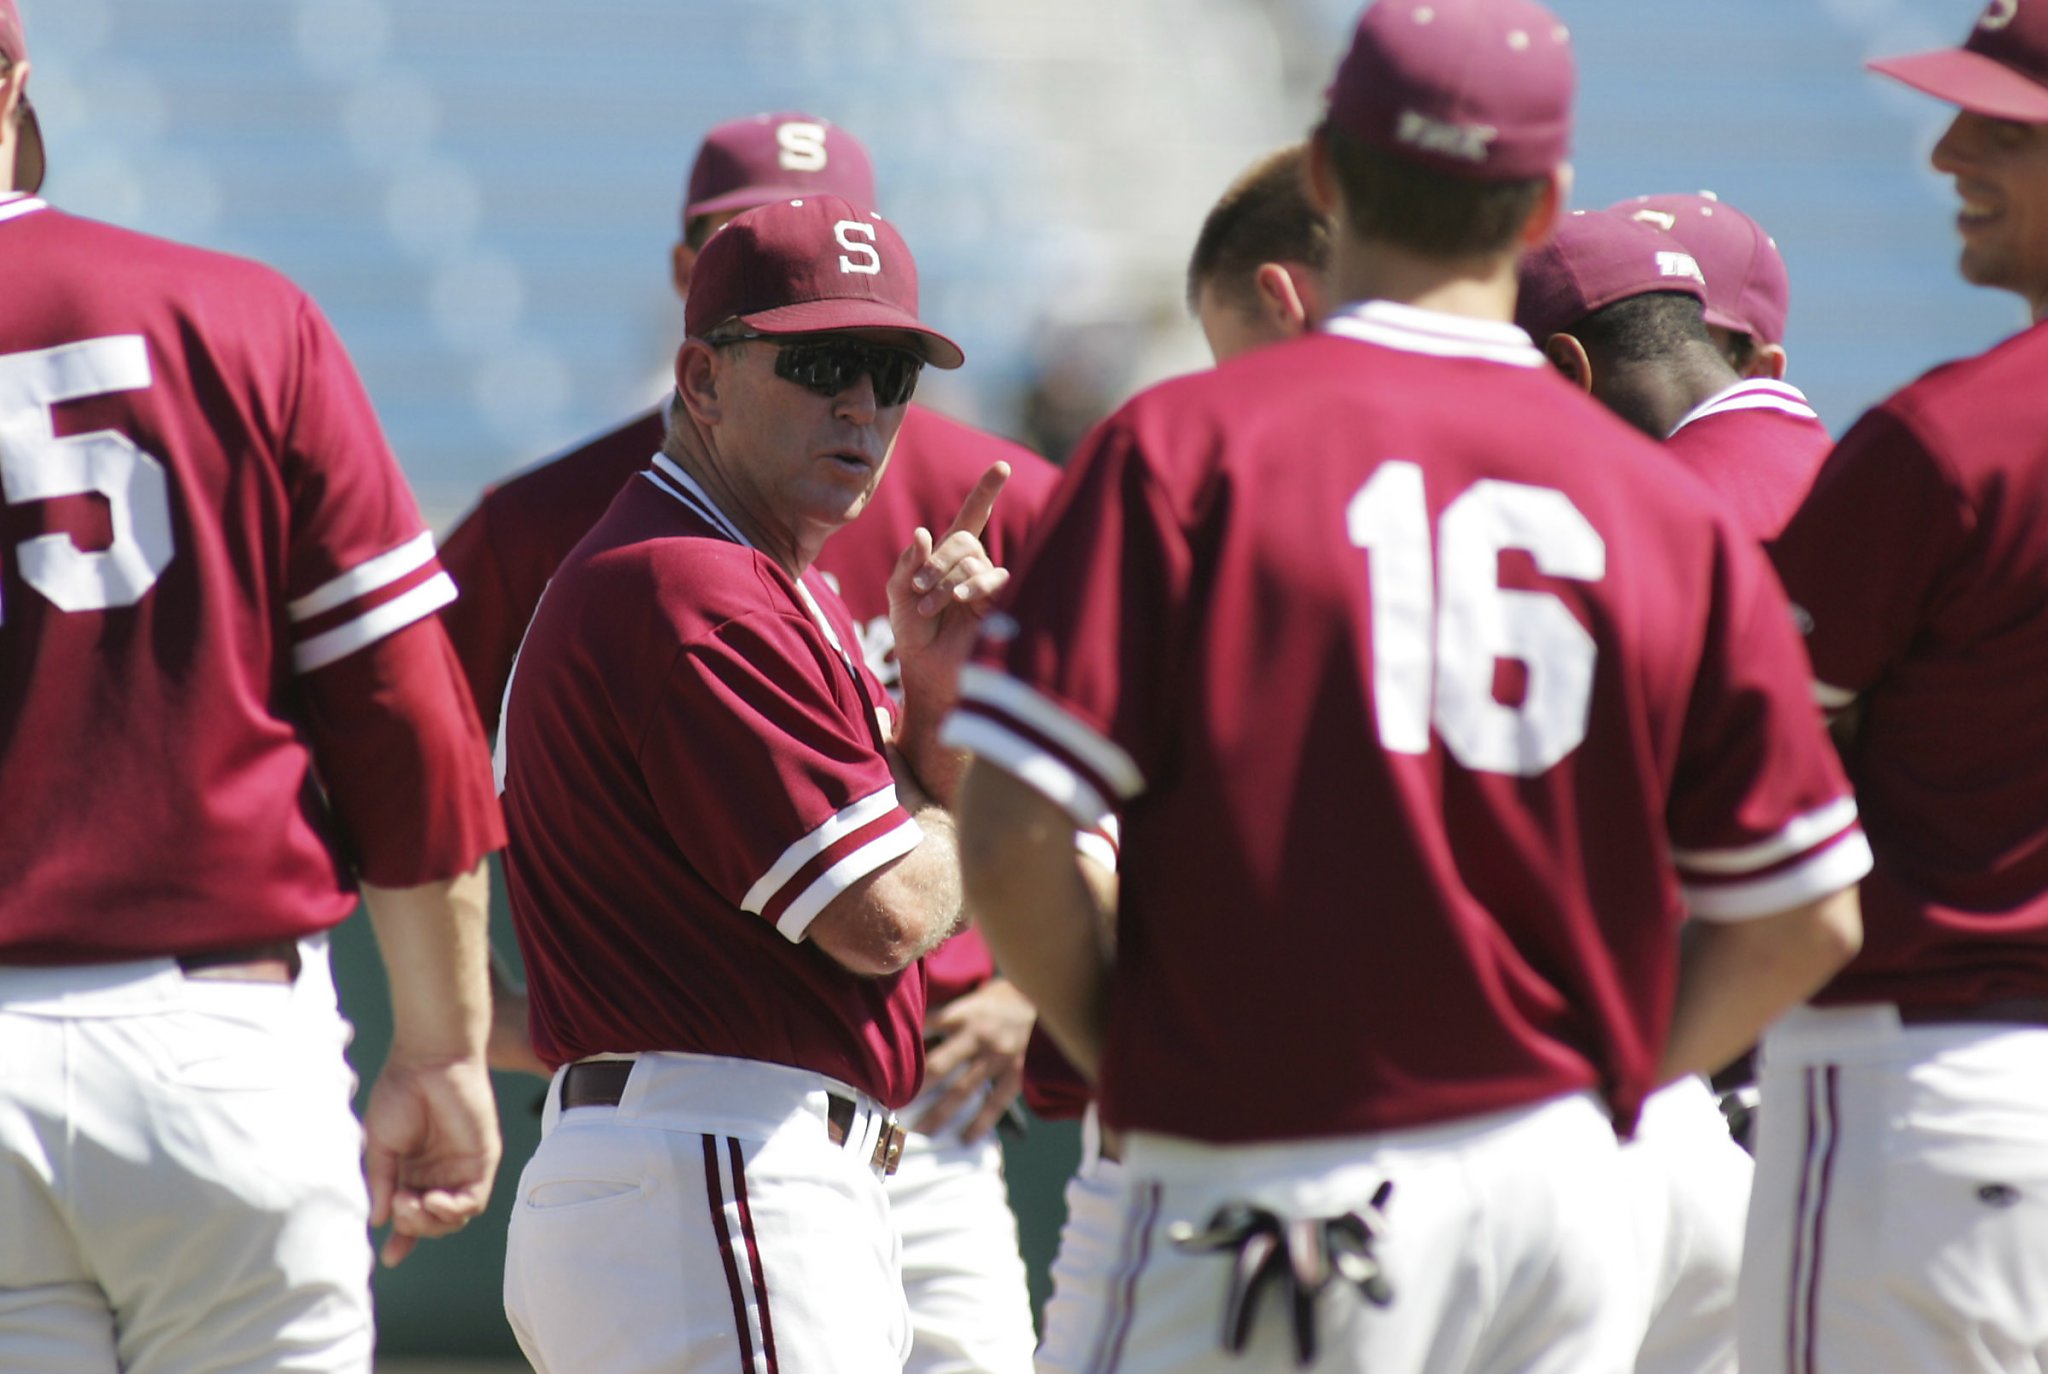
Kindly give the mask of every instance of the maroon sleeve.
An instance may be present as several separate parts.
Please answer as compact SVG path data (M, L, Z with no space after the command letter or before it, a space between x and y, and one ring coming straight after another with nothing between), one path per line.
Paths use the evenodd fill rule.
M1901 418L1880 408L1863 416L1829 456L1804 502L1770 550L1788 594L1807 619L1807 648L1823 705L1836 709L1869 688L1904 650L1926 620L1922 610L1945 569L1961 554L1975 527L1974 513L1957 485Z
M511 665L533 607L515 605L501 557L491 534L492 494L488 491L478 505L440 544L440 562L454 580L458 598L442 610L442 619L487 737L496 732Z
M1168 692L1164 674L1181 661L1193 555L1168 495L1141 451L1131 424L1118 416L1097 429L1077 461L1010 588L1003 613L989 619L977 657L962 673L960 707L949 720L943 737L1033 785L1085 827L1094 826L1143 791L1166 755L1175 724L1160 703Z
M1712 614L1684 725L1667 813L1672 852L1688 908L1695 916L1727 920L1764 916L1820 899L1860 880L1871 860L1846 779L1812 696L1806 663L1789 609L1764 557L1748 536L1730 524L1721 527Z
M307 732L330 807L362 879L380 887L403 888L455 877L504 844L503 823L494 791L488 749L440 621L430 616L300 679Z
M694 867L733 905L769 920L791 941L800 940L817 914L840 892L916 846L922 833L899 803L874 712L850 665L828 646L814 623L793 615L753 614L726 621L715 633L681 647L640 747L640 765L668 833Z

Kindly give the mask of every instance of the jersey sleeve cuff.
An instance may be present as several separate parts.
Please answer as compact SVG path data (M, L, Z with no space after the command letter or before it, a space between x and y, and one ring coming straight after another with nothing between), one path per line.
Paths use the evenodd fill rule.
M1080 828L1099 828L1126 802L1144 791L1144 777L1126 751L1047 697L1013 678L977 664L962 669L959 706L941 729L944 744L968 750L1014 776L1066 811Z
M1861 827L1852 827L1807 857L1772 870L1766 877L1718 883L1681 882L1681 891L1688 908L1694 917L1716 921L1739 921L1769 916L1820 900L1859 882L1872 868L1872 853Z
M803 940L813 919L837 896L884 865L913 851L924 837L921 829L900 805L893 784L851 803L788 848L742 898L741 909L769 920L792 943Z
M455 583L438 565L431 532L424 532L405 543L366 560L305 595L293 599L286 608L294 631L293 660L296 672L307 673L329 665L431 615L457 599Z

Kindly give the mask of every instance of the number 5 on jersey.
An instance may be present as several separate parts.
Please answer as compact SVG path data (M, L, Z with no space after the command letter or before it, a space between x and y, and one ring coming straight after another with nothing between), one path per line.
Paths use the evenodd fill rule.
M1422 468L1410 461L1383 463L1349 501L1346 514L1350 542L1368 552L1374 709L1381 745L1393 753L1422 754L1430 749L1432 726L1456 761L1471 770L1534 777L1560 761L1585 739L1597 650L1594 640L1557 595L1499 586L1499 554L1510 549L1525 552L1545 576L1594 583L1605 575L1605 541L1562 492L1498 479L1477 481L1448 504L1432 536ZM1515 659L1526 667L1526 688L1519 706L1504 705L1494 695L1495 667L1499 659Z
M163 464L117 431L107 430L57 437L51 407L63 402L150 387L152 376L145 342L139 335L122 335L0 357L0 498L17 505L95 493L107 500L113 540L104 551L82 551L69 534L51 533L24 540L14 550L23 580L64 612L94 611L135 605L155 583L173 556L169 487Z

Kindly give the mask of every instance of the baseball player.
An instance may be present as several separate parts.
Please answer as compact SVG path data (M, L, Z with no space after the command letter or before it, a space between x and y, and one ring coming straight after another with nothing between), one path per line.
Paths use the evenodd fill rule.
M1333 222L1333 314L1318 333L1152 389L1106 421L1083 451L968 674L946 738L979 754L960 799L963 872L992 946L1068 1053L1099 1080L1104 1122L1123 1133L1129 1197L1116 1297L1095 1344L1095 1367L1123 1369L1627 1370L1637 1343L1628 1216L1613 1183L1617 1144L1653 1085L1728 1058L1855 947L1854 882L1869 862L1851 801L1806 689L1797 637L1761 553L1683 468L1553 376L1511 317L1518 255L1549 233L1565 191L1572 65L1564 26L1530 0L1382 0L1365 11L1311 146L1312 185ZM1112 963L1058 841L1063 827L1113 808L1123 815L1117 943Z
M435 611L455 593L340 344L312 301L268 268L73 217L38 197L46 150L25 103L31 68L17 4L0 0L0 711L0 794L13 800L0 833L0 1369L250 1373L284 1368L369 1374L373 1341L367 1225L393 1223L383 1256L395 1264L419 1238L457 1230L486 1205L500 1146L485 1065L484 855L502 841L484 746ZM391 1054L358 1127L324 934L354 908L360 884L385 956L396 1020Z
M1775 383L1740 381L1708 334L1702 312L1710 287L1692 256L1651 222L1610 210L1567 216L1551 242L1522 259L1516 318L1562 373L1653 437L1669 432L1666 445L1727 499L1727 509L1759 542L1776 534L1808 487L1831 441L1810 410L1788 417ZM1632 1197L1648 1306L1636 1368L1640 1374L1694 1374L1735 1369L1735 1300L1752 1169L1750 1158L1731 1136L1708 1082L1689 1076L1652 1094L1634 1137L1623 1150L1620 1178Z
M1740 522L1762 541L1782 531L1832 446L1832 438L1801 392L1783 381L1739 377L1711 336L1704 312L1713 288L1701 265L1676 239L1643 220L1611 211L1576 211L1562 222L1555 239L1523 260L1516 318L1560 372L1678 456L1722 496Z
M1034 1339L1026 1278L993 1126L1016 1099L1033 1009L996 970L980 935L970 926L928 956L928 1089L902 1112L909 1129L900 1166L886 1184L904 1244L903 1268L916 1330L909 1374L1019 1374L1028 1369ZM488 728L494 728L507 674L539 595L561 561L663 442L663 415L656 407L564 455L490 490L444 543L442 555L462 594L443 614ZM855 616L862 651L887 688L898 688L887 595L888 573L915 530L953 514L992 463L1006 462L1012 476L982 538L997 563L1014 555L1059 476L1051 464L1025 449L912 403L892 452L889 481L873 494L860 520L840 531L821 550L816 565ZM866 206L876 203L871 159L852 133L808 113L786 112L731 119L707 134L693 164L670 266L674 290L686 301L697 258L711 232L744 210L783 198L824 191ZM506 1068L526 1061L523 1000L501 985L500 1007L521 1024L499 1057Z
M1298 142L1269 154L1241 173L1209 212L1198 235L1187 270L1187 304L1201 328L1213 358L1220 362L1265 344L1297 337L1328 311L1323 278L1329 256L1328 223L1307 197L1307 144Z
M1789 274L1776 242L1759 223L1711 191L1694 193L1641 195L1618 202L1607 209L1655 226L1673 237L1699 264L1708 282L1705 315L1709 335L1735 372L1743 378L1782 381L1787 374L1788 356L1784 343L1789 306Z
M1261 158L1234 180L1203 220L1187 269L1187 303L1218 363L1265 345L1299 337L1326 313L1329 225L1307 194L1307 143L1295 143ZM1064 1192L1065 1209L1037 1355L1040 1374L1086 1370L1116 1272L1124 1196L1119 1141L1102 1129L1090 1087L1039 1028L1034 1031L1024 1090L1034 1112L1052 1119L1080 1117L1082 1125L1082 1160ZM1113 851L1103 866L1114 873Z
M900 1369L912 1344L883 1175L895 1165L902 1134L891 1113L913 1098L923 1066L924 954L951 933L963 915L947 810L962 761L936 743L938 720L986 599L1004 580L975 539L1006 473L992 467L948 532L917 530L889 582L903 696L900 712L860 657L851 616L811 566L825 537L860 513L880 479L922 365L959 366L960 349L917 318L916 270L901 236L878 214L835 195L811 193L746 212L711 237L697 266L665 445L557 571L526 634L499 731L513 912L531 981L535 1049L559 1071L510 1228L506 1307L528 1357L543 1370Z
M1874 408L1847 432L1773 550L1789 596L1803 612L1817 693L1832 711L1876 855L1865 893L1868 939L1859 958L1763 1039L1757 1175L1739 1297L1744 1374L1824 1369L2025 1370L2048 1361L2048 1081L2048 846L2044 841L2048 735L2036 684L2048 637L2040 609L2048 588L2048 471L2042 449L2048 329L2048 3L1995 0L1960 48L1880 61L1873 68L1960 107L1931 154L1934 167L1955 181L1963 279L2020 295L2034 325L1977 357L1939 367Z

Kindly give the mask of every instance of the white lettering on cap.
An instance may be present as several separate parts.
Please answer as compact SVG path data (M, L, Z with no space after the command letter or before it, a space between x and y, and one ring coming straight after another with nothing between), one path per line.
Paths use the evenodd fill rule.
M835 238L840 247L847 251L838 258L839 270L847 274L880 274L883 262L875 245L877 238L876 231L871 225L852 220L837 221L834 227ZM866 242L853 241L856 237Z
M1686 277L1705 286L1705 279L1695 259L1687 253L1674 251L1660 251L1655 255L1660 275L1667 277Z
M778 125L775 134L778 150L778 164L783 170L806 172L820 172L827 166L826 129L820 122L788 121Z
M1395 133L1396 141L1415 147L1422 151L1476 163L1486 161L1491 143L1499 132L1494 126L1459 124L1441 120L1414 110L1403 110L1400 115Z
M1668 232L1675 228L1676 216L1668 212L1648 208L1635 210L1630 216L1634 220L1651 224Z
M1982 29L1996 31L2008 27L2017 17L2019 10L2019 0L1992 0L1977 27Z

